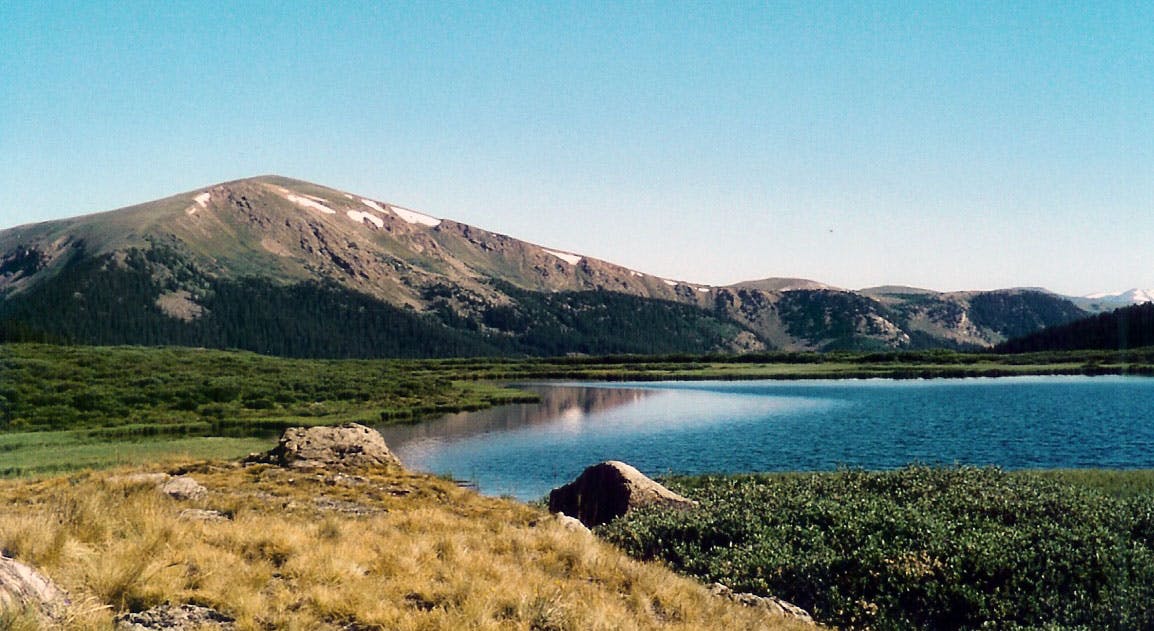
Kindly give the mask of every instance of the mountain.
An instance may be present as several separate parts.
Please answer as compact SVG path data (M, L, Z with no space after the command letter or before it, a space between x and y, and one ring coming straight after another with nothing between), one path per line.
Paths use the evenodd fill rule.
M1095 315L1059 326L1051 327L1003 342L994 348L1000 352L1011 353L1066 350L1124 350L1154 346L1154 303L1147 302Z
M1086 315L1066 299L1038 290L944 293L901 287L882 287L856 292L802 279L767 279L720 287L666 279L582 255L528 243L502 234L319 185L274 175L225 183L118 210L0 230L0 335L4 339L41 339L103 344L169 344L243 348L272 354L332 357L595 354L918 348L977 348Z
M1113 310L1122 307L1154 302L1154 289L1141 289L1136 288L1125 291L1119 292L1103 292L1091 294L1084 296L1070 298L1073 302L1081 308L1094 313Z

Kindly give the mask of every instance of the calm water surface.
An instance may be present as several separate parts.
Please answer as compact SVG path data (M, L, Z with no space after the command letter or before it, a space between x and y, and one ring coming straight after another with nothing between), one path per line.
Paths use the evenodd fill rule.
M828 470L843 466L885 469L920 463L995 465L1011 468L1154 468L1154 379L1137 377L1025 377L992 379L856 380L781 382L679 382L632 384L536 384L522 387L542 395L542 402L449 416L416 426L382 428L388 443L409 466L476 482L483 493L537 499L576 476L586 466L607 459L624 460L650 475L673 473Z

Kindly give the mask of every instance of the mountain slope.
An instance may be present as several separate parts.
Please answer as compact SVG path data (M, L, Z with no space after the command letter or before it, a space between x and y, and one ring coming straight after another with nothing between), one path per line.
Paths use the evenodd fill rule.
M1009 353L1066 350L1123 350L1154 346L1154 303L1144 303L1085 318L1060 326L1048 328L1012 339L996 346L995 351Z
M1079 317L1082 312L1057 296L1030 290L946 294L895 287L853 292L802 279L768 279L718 287L668 280L589 257L539 246L466 224L430 217L403 207L288 178L268 176L225 183L110 212L0 230L0 336L9 339L49 339L96 343L191 344L303 356L404 356L688 352L868 348L985 347L1014 335Z

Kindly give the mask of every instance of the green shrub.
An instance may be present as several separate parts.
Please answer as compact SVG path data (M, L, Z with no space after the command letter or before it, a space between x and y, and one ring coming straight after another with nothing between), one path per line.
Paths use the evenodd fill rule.
M636 557L664 559L677 569L705 580L724 582L737 590L776 595L810 610L819 621L845 628L904 629L1047 628L1154 629L1153 499L1148 495L1120 501L1088 488L1031 475L972 468L931 468L915 466L892 472L844 471L824 474L686 478L670 480L671 487L701 502L699 509L683 512L637 511L604 527L602 534Z

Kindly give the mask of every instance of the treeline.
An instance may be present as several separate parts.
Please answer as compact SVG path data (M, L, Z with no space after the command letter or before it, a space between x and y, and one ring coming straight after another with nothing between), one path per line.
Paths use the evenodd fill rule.
M634 354L703 353L720 350L742 330L738 325L689 306L601 291L546 294L501 287L517 301L508 305L479 305L473 314L463 315L450 306L449 294L429 314L398 307L331 282L284 285L257 278L218 280L201 273L174 251L156 247L148 250L132 250L123 260L77 256L54 280L0 302L0 341L116 345L183 346L248 350L264 354L305 358L407 358ZM166 314L157 303L159 296L176 290L187 291L201 310L188 320Z
M1052 327L999 344L992 350L999 353L1015 353L1070 350L1124 350L1154 346L1154 302L1118 309L1114 311L1100 314L1060 326Z

